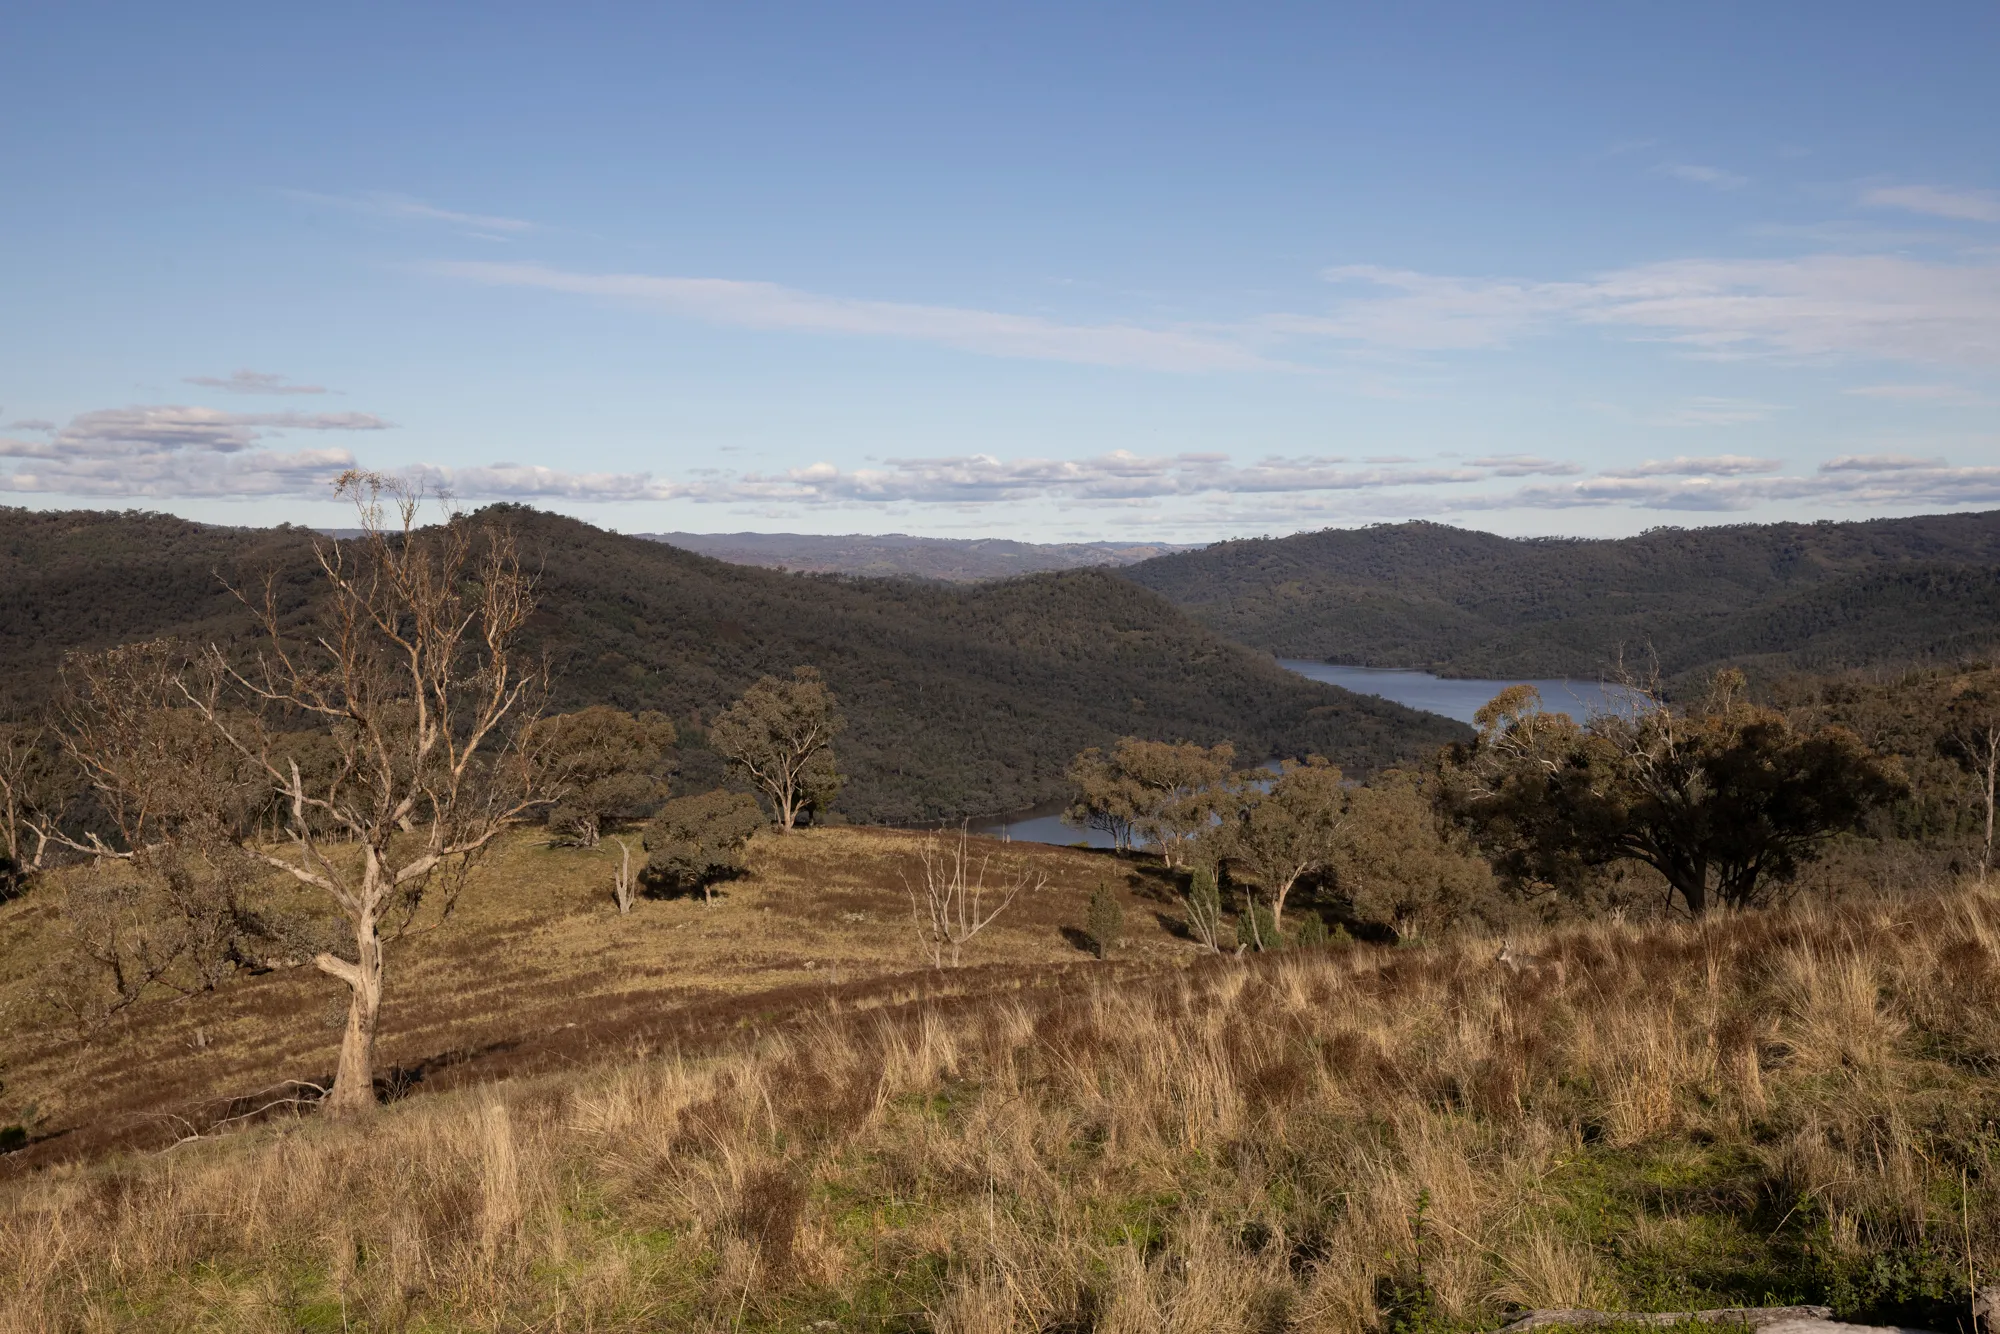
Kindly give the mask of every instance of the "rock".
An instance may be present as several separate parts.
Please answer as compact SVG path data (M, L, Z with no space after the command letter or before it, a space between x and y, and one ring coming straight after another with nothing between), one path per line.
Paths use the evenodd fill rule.
M1974 1295L1972 1311L1976 1328L1984 1334L2000 1334L2000 1285L1989 1285L1978 1288Z

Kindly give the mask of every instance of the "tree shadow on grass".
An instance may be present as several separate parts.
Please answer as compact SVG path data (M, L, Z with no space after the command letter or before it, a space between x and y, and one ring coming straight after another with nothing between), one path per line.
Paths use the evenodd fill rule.
M1064 926L1059 928L1061 936L1075 948L1096 958L1096 944L1088 933L1081 929L1073 926Z
M750 872L746 868L714 874L703 881L685 881L642 880L640 894L648 900L669 901L678 899L721 900L729 896L722 886L751 878Z

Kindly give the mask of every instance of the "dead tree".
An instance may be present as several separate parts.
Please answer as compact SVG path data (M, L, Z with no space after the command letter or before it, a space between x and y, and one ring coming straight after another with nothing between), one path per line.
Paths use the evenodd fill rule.
M635 883L631 865L631 849L624 839L613 837L612 841L618 845L620 852L620 864L613 874L614 898L620 915L628 915L633 905L635 894Z
M1971 771L1977 782L1984 820L1979 877L1984 884L1992 864L1995 829L1996 793L2000 793L2000 673L1989 673L1970 682L1951 702L1945 739L1962 764Z
M454 514L442 525L419 528L422 494L379 475L350 472L337 485L358 507L363 535L353 541L315 544L325 594L312 632L295 635L283 622L271 584L260 601L244 598L259 620L264 645L255 662L241 667L216 646L182 679L186 700L275 791L283 837L275 844L246 843L256 858L326 896L352 935L352 956L321 952L314 964L349 987L348 1014L328 1110L341 1115L373 1108L372 1056L384 978L383 940L410 928L428 889L441 882L447 912L473 858L540 800L531 738L545 673L521 661L517 638L534 605L534 580L523 569L512 534L502 526Z
M270 798L270 783L187 701L185 676L195 660L192 648L167 640L66 657L54 710L63 772L44 766L57 781L43 787L31 827L41 849L59 848L88 858L93 867L63 883L59 909L64 932L110 990L100 994L77 969L64 969L57 1003L86 1027L158 990L188 996L214 987L233 969L259 961L297 931L250 906L259 871L241 847Z
M47 729L37 724L0 724L0 854L6 864L0 867L0 898L7 896L9 877L17 880L42 870L58 824L58 817L72 795L61 758Z
M932 833L918 846L916 878L905 872L904 883L911 907L912 922L921 946L936 968L959 966L964 945L995 920L1022 891L1039 892L1048 882L1045 874L1024 870L992 885L986 883L992 857L983 854L976 862L970 857L968 832L962 828L956 841Z

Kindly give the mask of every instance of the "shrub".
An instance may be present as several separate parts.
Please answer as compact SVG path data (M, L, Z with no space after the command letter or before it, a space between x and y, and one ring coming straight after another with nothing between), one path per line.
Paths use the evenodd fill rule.
M1183 899L1190 934L1198 941L1212 951L1220 951L1222 911L1220 892L1214 867L1196 866Z
M560 846L596 847L607 821L642 818L654 810L665 795L677 734L673 723L660 713L647 712L634 716L609 706L597 705L540 720L535 729L546 784L560 800L547 818L551 843Z
M1284 944L1279 927L1268 905L1253 895L1244 911L1237 915L1236 934L1239 947L1252 951L1270 951L1281 949Z
M649 855L642 877L649 886L670 892L686 892L700 887L706 900L712 900L712 883L739 874L745 867L743 851L749 840L766 822L756 799L747 794L720 790L668 801L645 829L643 844Z
M1330 939L1329 931L1323 918L1315 911L1308 911L1303 913L1300 921L1294 932L1292 943L1301 948L1319 947L1327 945Z
M1114 892L1106 885L1100 884L1089 901L1086 920L1086 931L1098 959L1106 959L1121 940L1123 926L1123 908Z

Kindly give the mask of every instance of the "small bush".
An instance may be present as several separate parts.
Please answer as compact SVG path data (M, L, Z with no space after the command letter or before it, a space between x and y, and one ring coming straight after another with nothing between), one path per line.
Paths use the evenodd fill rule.
M559 805L550 812L547 822L548 839L552 846L595 848L599 841L600 829L598 817L594 812L568 805Z
M1101 883L1090 899L1087 912L1086 931L1098 959L1106 959L1121 940L1123 927L1123 908L1114 892Z
M1246 911L1239 913L1236 924L1236 935L1239 946L1250 951L1271 951L1283 948L1284 942L1277 924L1268 906L1253 899Z
M1190 935L1211 950L1220 951L1222 938L1222 908L1220 891L1213 867L1196 866L1183 899Z
M706 899L712 897L712 883L741 873L745 866L744 849L750 838L766 823L756 799L744 793L715 791L669 801L646 827L642 841L649 856L641 878L648 886L671 893L701 889Z
M1301 948L1323 947L1329 943L1330 935L1324 919L1316 912L1307 911L1303 915L1293 934L1293 944Z

